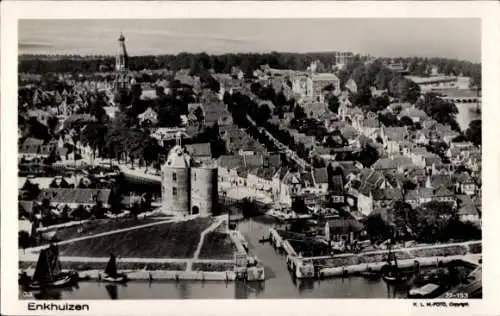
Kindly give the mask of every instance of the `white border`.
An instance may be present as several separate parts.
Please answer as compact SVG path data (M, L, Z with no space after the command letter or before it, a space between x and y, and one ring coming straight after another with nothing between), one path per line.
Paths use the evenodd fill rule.
M498 210L500 190L498 185L500 174L498 169L500 134L497 121L500 106L499 91L499 53L500 43L499 7L496 1L427 2L218 2L103 2L1 2L1 125L1 225L2 254L1 261L1 314L12 315L18 314L29 315L25 301L18 301L17 274L17 196L16 153L17 117L16 113L17 93L17 21L22 18L64 19L79 18L107 19L112 18L296 18L386 17L412 18L421 17L477 17L482 19L483 105L483 174L483 300L470 302L470 308L413 308L411 300L361 299L301 300L204 300L188 301L172 300L74 301L90 304L90 313L98 315L109 314L118 315L139 314L222 315L259 314L307 315L313 313L322 314L397 315L422 313L429 314L500 315L500 303L494 299L499 297L500 269L498 254L500 247L495 230L500 229Z

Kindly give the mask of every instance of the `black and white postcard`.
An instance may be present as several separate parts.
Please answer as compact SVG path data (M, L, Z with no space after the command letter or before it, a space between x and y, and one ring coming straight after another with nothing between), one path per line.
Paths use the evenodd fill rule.
M169 311L174 314L239 313L326 313L354 311L366 313L453 313L492 315L499 311L494 299L499 277L496 204L498 200L498 86L498 7L489 3L457 4L408 3L406 7L386 3L377 11L377 4L230 4L108 4L100 3L29 5L9 2L2 9L2 304L5 314L74 313L99 314L116 309L116 314Z

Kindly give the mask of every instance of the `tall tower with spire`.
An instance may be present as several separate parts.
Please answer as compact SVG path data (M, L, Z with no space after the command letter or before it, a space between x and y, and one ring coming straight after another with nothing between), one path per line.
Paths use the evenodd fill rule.
M115 70L118 71L126 70L128 65L128 57L125 42L125 38L121 32L120 35L118 39L118 50L116 55L116 59Z
M115 59L115 69L116 73L114 85L115 103L122 103L123 95L128 93L130 89L131 81L130 75L128 69L128 56L125 43L125 38L122 33L121 33L118 39L118 50Z

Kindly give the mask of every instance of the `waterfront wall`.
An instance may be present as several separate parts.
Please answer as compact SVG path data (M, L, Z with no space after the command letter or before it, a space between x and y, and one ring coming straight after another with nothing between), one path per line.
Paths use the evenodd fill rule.
M319 270L320 276L327 277L331 277L351 275L370 270L376 272L381 271L382 267L387 264L384 262L376 262L374 263L362 264L338 267L324 268ZM411 259L401 260L398 261L398 266L401 268L407 268L414 267L417 261L420 267L438 266L441 262L441 264L445 264L450 262L454 260L462 260L464 256L460 255L455 256L449 256L427 257ZM473 255L476 262L480 259L481 255Z
M298 278L311 278L315 277L317 271L320 276L329 277L350 275L370 270L379 272L386 263L384 260L376 260L377 256L370 257L377 254L380 259L382 259L387 250L380 250L357 254L349 253L331 256L311 257L304 258L297 255L295 251L288 241L283 238L275 229L270 229L271 241L274 247L284 250L287 256L286 262L288 267L294 274ZM398 265L403 268L414 266L417 261L420 266L429 266L436 265L440 262L445 263L458 259L463 260L470 264L477 265L481 256L480 250L472 250L482 243L476 241L469 242L434 245L427 245L408 248L394 249L395 253L398 258ZM328 261L342 259L338 261L336 267L332 262L328 263ZM367 262L371 259L374 262ZM328 267L331 263L332 267ZM352 261L352 258L357 259ZM326 262L320 263L325 260Z
M166 280L182 280L205 281L234 281L236 278L234 271L179 271L157 270L153 271L137 270L121 270L118 272L126 273L129 280L143 281ZM79 278L99 281L103 274L103 270L87 270L85 271L78 271ZM26 272L28 276L32 276L34 273L34 269L28 269Z

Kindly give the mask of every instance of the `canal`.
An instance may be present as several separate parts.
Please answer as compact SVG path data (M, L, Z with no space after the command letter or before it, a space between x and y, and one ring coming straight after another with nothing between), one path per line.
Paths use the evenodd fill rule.
M304 298L402 298L406 296L406 289L390 287L382 280L368 280L361 277L337 278L321 280L294 281L287 268L285 256L280 254L268 243L258 243L259 238L267 234L272 225L269 219L261 217L242 221L238 225L239 230L245 235L249 244L249 250L251 254L255 255L265 264L266 280L262 282L242 282L196 281L134 282L130 282L126 285L110 285L94 282L80 282L79 286L70 290L55 290L34 296L39 299L255 299L264 299L268 298L281 299Z

